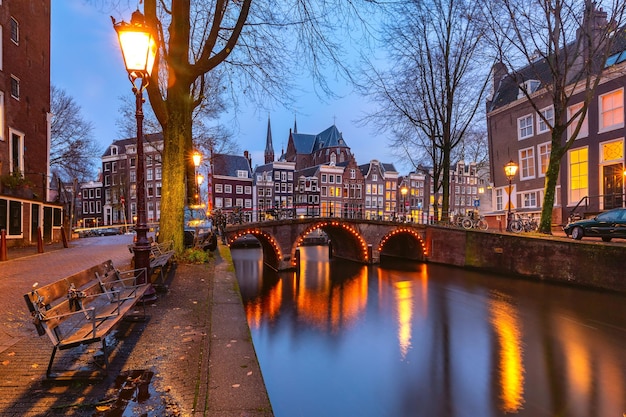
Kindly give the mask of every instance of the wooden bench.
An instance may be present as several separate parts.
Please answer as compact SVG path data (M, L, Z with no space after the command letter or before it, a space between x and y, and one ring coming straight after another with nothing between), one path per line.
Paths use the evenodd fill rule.
M108 357L106 337L129 311L133 311L136 305L149 287L146 269L122 271L117 270L110 260L39 288L36 282L32 290L23 296L31 314L39 335L47 334L54 346L49 362L46 374L48 378L68 378L79 376L79 372L70 371L57 375L52 374L53 361L58 350L64 350L101 341L104 358L104 373L108 369Z
M168 241L160 243L152 242L150 250L150 263L151 275L158 271L159 275L159 280L157 284L164 285L164 275L175 253L173 249L173 241Z

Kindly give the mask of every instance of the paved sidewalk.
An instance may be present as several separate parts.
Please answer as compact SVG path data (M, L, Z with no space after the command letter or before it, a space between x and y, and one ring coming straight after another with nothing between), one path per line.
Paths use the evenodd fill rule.
M45 253L18 257L16 252L9 251L9 261L0 262L0 371L0 416L105 416L110 415L256 417L273 415L250 335L228 249L221 246L211 263L202 265L174 265L168 279L169 292L159 294L157 301L146 307L149 320L122 322L108 343L115 345L110 357L109 377L97 382L74 381L70 383L46 380L45 373L53 346L46 336L38 337L22 297L36 280L43 285L109 259L120 269L126 269L130 263L130 254L127 248L132 236L113 236L84 239L70 243L70 248L45 248ZM89 369L96 365L100 345L96 343L58 353L54 364ZM149 380L148 398L138 402L136 388L127 384L140 378ZM121 400L124 391L133 388L128 404Z

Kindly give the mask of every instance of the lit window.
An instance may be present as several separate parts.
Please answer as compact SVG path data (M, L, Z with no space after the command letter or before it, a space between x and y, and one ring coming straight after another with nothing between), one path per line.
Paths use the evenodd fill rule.
M601 96L599 100L600 111L599 124L600 122L599 130L603 131L624 127L624 112L623 93L623 89L620 89Z
M585 146L584 148L574 149L569 152L569 204L577 204L582 198L588 196L588 150Z
M528 115L518 119L518 139L524 139L533 136L533 115Z

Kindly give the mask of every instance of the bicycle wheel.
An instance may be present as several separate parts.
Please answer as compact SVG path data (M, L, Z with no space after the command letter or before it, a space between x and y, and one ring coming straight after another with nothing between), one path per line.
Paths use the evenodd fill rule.
M511 224L511 231L515 232L516 233L520 233L523 229L523 225L521 221L519 220L514 220Z
M487 230L488 228L488 223L483 219L479 219L476 224L476 227L481 230Z
M473 225L472 219L466 218L462 221L462 224L463 228L468 229L472 229Z

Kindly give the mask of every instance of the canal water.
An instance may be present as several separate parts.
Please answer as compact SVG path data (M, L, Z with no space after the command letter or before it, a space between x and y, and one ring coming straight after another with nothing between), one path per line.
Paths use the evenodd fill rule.
M232 255L254 344L275 415L279 417L488 417L492 416L567 417L626 417L626 296L524 280L431 264L404 264L397 262L377 268L328 259L326 246L303 247L299 272L277 273L263 267L260 249L233 249Z

